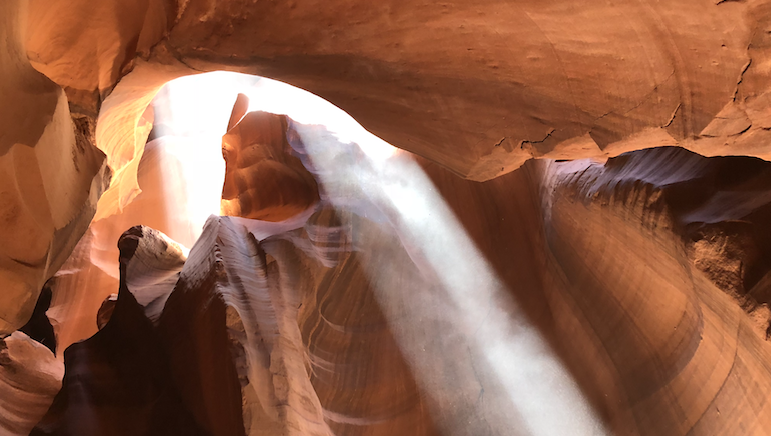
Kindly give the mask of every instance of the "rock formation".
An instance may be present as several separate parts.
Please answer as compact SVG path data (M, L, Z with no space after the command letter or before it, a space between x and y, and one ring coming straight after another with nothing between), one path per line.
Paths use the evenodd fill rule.
M224 215L231 215L266 221L283 221L307 209L319 199L316 182L297 157L291 155L291 148L286 139L287 124L285 117L262 112L247 112L248 97L240 93L232 114L228 131L223 137L223 144L222 148L226 166L221 210Z
M15 332L0 342L0 427L3 435L27 435L47 411L60 388L64 371L61 363L56 360L50 350L21 332Z
M119 295L109 320L101 330L86 340L68 347L65 353L65 379L49 410L31 434L36 435L97 434L130 435L143 434L154 435L169 434L206 435L183 405L182 401L173 386L171 371L160 341L150 320L146 315L148 310L152 313L152 299L146 308L141 306L128 287L130 271L138 269L134 263L142 263L143 255L168 253L169 245L159 232L136 227L129 230L121 240L121 281ZM168 264L167 258L159 257L157 266ZM138 292L138 297L148 297L145 293Z
M113 343L151 344L155 351L104 360L100 372L89 367L91 360L65 356L69 371L57 400L36 431L42 434L122 434L133 426L97 427L68 417L103 416L102 406L67 395L70 372L87 381L92 373L113 375L87 384L113 394L137 383L169 378L145 399L120 407L136 426L158 434L157 410L165 410L179 434L353 434L561 434L572 429L581 434L712 434L737 428L763 428L767 413L753 405L743 386L751 379L757 396L767 392L769 348L765 339L768 317L761 294L749 292L766 272L762 247L746 248L745 240L763 240L762 195L741 196L741 192L765 192L768 164L752 158L706 158L672 147L632 153L601 164L592 161L532 163L513 173L482 184L464 180L430 162L399 153L382 162L366 158L355 144L343 144L319 127L289 122L289 143L320 183L322 199L313 214L271 233L273 222L211 217L186 262L181 254L163 255L175 244L147 227L132 229L121 237L122 289L111 319L95 337L69 348L71 354L87 346L98 354L119 352ZM700 255L715 233L745 255L746 270L710 274ZM122 324L121 307L130 307L144 328L122 326L124 337L97 342ZM124 359L136 367L169 368L166 376L121 373ZM748 227L743 233L722 232L719 222L740 220ZM157 295L168 299L160 314L152 307Z
M170 0L117 1L8 0L0 5L0 97L0 330L0 435L433 435L759 435L769 433L771 378L771 184L768 55L771 8L767 1L474 1L428 4L402 0L309 2ZM266 78L277 79L319 95L339 108Z
M25 55L27 29L25 25L28 14L26 2L14 0L1 5L3 45L0 49L2 85L0 91L4 102L2 111L3 127L0 143L0 222L3 229L0 239L0 279L4 289L0 298L0 334L6 335L23 326L31 315L43 285L62 265L88 226L96 207L96 202L109 181L109 170L102 166L104 156L88 140L71 118L66 96L56 84L33 68Z

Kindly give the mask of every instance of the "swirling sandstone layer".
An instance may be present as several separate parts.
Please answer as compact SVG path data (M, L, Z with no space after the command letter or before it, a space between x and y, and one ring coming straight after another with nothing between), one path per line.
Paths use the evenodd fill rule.
M119 407L139 427L155 429L158 410L165 410L182 429L213 434L419 435L546 434L718 435L763 433L770 415L763 400L771 388L771 347L765 339L768 320L762 288L768 269L761 241L766 230L764 193L771 187L768 163L749 158L706 158L678 148L650 149L599 162L531 162L518 171L485 183L466 181L437 165L401 152L383 161L370 159L354 144L340 143L320 127L289 122L291 149L307 158L308 171L318 179L325 196L314 213L280 223L213 216L177 276L162 279L169 298L154 326L140 305L143 283L155 283L169 243L148 228L127 232L122 239L123 289L109 323L93 338L67 350L65 387L37 431L53 434L86 434L72 425L72 416L108 416L95 401L77 400L65 393L74 374L95 388L115 393L151 382L155 393ZM88 345L99 356L123 342L156 350L103 360L98 371L75 353ZM101 345L96 340L121 325L120 305L132 308L140 325ZM169 372L159 375L127 374L118 370L128 358L133 366ZM746 267L716 271L716 259L739 262ZM124 299L125 289L137 296Z
M286 138L287 123L285 116L271 114L264 112L246 112L248 98L240 93L232 114L228 131L222 138L222 150L226 165L225 177L222 198L222 214L266 221L283 221L307 209L319 199L317 183L298 158L292 155L292 150Z
M723 279L731 280L732 274L704 274L703 244L712 244L709 237L692 241L693 229L710 228L710 215L750 216L764 207L761 201L749 207L738 200L728 208L715 207L730 191L736 201L748 186L767 190L754 174L723 173L728 166L751 168L754 162L726 162L723 158L706 159L674 148L638 152L609 161L605 167L589 164L554 164L545 171L555 178L548 186L545 233L553 270L547 277L552 289L548 296L560 335L571 338L563 342L586 386L593 385L598 409L606 413L616 433L632 428L636 434L731 434L739 429L739 434L762 434L770 415L765 402L751 400L769 389L769 345L766 341L767 313L755 323L742 308L755 312L759 303L738 289L725 288ZM735 282L741 283L748 277L735 274ZM724 254L726 268L731 258Z
M0 297L0 336L4 336L23 326L29 319L44 283L60 268L86 229L95 211L97 201L109 181L109 170L102 166L104 157L77 127L70 115L66 95L56 84L33 68L25 55L27 29L25 24L29 14L26 1L12 0L0 6L0 33L4 42L0 50L0 95L4 103L0 113L3 122L0 128L0 261L0 281L4 289Z
M0 6L0 94L6 103L0 111L0 334L3 338L0 429L25 435L54 396L62 369L44 346L13 330L24 329L41 341L50 341L49 328L23 329L45 283L56 271L50 316L66 368L63 388L33 434L347 434L354 435L605 434L660 435L766 434L769 423L769 288L771 282L768 226L769 170L763 159L769 159L768 26L771 9L763 0L701 2L471 1L437 4L390 0L373 5L353 2L139 1L10 1ZM380 154L334 139L334 134L275 115L248 111L249 103L238 99L224 139L227 163L223 211L239 218L213 218L186 261L183 248L151 231L135 228L123 238L121 287L99 266L115 263L114 239L140 219L189 246L197 235L177 213L143 215L169 196L148 187L183 189L160 178L141 186L164 141L158 118L149 105L164 82L179 76L225 68L280 79L321 95L346 110L371 131L421 158L391 150ZM96 210L98 222L80 239ZM112 170L115 176L97 209Z
M7 306L5 334L21 326L29 314L38 291L69 254L83 230L106 178L94 177L102 162L92 148L95 139L117 179L106 200L120 210L138 193L131 175L136 170L149 128L143 120L149 102L165 81L194 72L229 69L276 78L317 93L355 116L364 126L398 147L408 149L472 180L486 180L511 171L531 157L566 159L612 156L650 146L678 145L705 155L737 155L768 157L766 46L769 7L762 1L704 3L696 0L663 4L631 0L606 4L567 1L487 3L465 1L431 7L395 0L368 9L344 2L302 4L234 1L216 4L201 0L180 2L144 1L131 5L115 0L98 3L13 0L3 15L10 42L2 91L24 108L6 116L8 137L34 135L17 143L33 147L49 120L66 127L46 135L51 151L36 146L35 170L5 180L10 204L23 205L25 198L42 195L33 186L44 186L51 214L32 205L24 206L35 219L19 219L32 229L9 225L8 235L33 232L39 241L25 248L6 241L8 257L36 267L6 268L6 286L16 288ZM19 148L14 169L29 160ZM50 246L51 268L39 266ZM79 163L57 168L71 153ZM75 118L74 135L65 135L73 125L67 114ZM64 229L78 215L78 224Z

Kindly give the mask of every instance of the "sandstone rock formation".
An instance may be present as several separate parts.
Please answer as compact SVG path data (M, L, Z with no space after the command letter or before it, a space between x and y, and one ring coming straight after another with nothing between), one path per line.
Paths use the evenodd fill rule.
M745 422L752 395L741 380L752 379L753 392L763 392L768 375L767 308L758 326L737 305L735 291L727 294L723 281L711 282L715 275L704 275L691 239L681 237L696 214L725 213L743 215L742 207L723 209L714 206L725 193L733 191L735 198L741 198L742 184L752 180L752 174L722 181L719 171L724 164L675 150L654 150L638 157L639 152L601 168L548 169L557 180L550 195L546 236L552 260L560 265L560 274L552 279L561 294L553 295L549 302L582 315L556 317L564 332L587 331L585 339L574 333L568 348L587 367L599 368L604 360L608 366L607 385L597 391L606 395L600 410L628 409L627 418L615 417L616 431L635 425L639 434L726 434L763 434L769 415L763 401ZM672 168L657 175L646 177L638 159L647 157L648 163ZM593 369L589 384L602 385ZM601 238L594 232L600 227L611 230ZM756 300L744 307L755 311ZM636 173L641 177L630 180L625 177ZM619 335L627 340L614 342ZM608 398L617 398L614 406Z
M14 47L4 90L22 89L12 84L25 74L64 96L30 68L31 64L65 90L81 149L88 150L94 135L117 179L129 178L126 184L114 184L104 201L121 210L138 192L130 180L140 160L148 127L140 121L155 93L167 80L194 72L226 68L281 79L319 94L346 110L369 129L394 144L439 163L470 179L485 180L515 169L530 157L561 159L610 156L650 146L679 145L705 155L748 155L765 157L767 103L764 66L767 8L764 1L660 4L627 1L604 5L556 1L536 5L523 1L497 5L463 2L422 8L409 2L386 3L372 9L335 3L323 6L235 2L222 5L196 0L179 3L148 1L130 5L111 0L94 7L88 2L13 1L6 6L7 29ZM90 168L76 177L62 174L80 196L50 194L49 198L68 198L53 228L61 228L74 217L72 210L84 210L86 191L97 197L105 178L93 178L99 163L84 165ZM30 277L8 279L25 285L28 297L22 311L13 310L7 332L23 324L42 281L33 282ZM71 241L52 250L59 266L75 243ZM21 123L8 123L13 131L32 132ZM21 249L14 248L11 258L23 259ZM76 234L80 234L88 219L85 215ZM37 275L50 278L55 268ZM94 129L96 114L103 120ZM34 101L20 95L16 101ZM44 168L45 177L56 172Z
M3 435L27 435L46 412L60 388L64 371L61 363L57 361L49 349L20 332L16 332L0 341L0 429Z
M318 189L314 178L303 166L300 160L291 154L291 148L286 139L287 122L286 117L262 112L247 112L249 98L240 93L232 114L228 131L223 137L222 149L226 167L221 209L223 214L267 221L283 221L307 209L319 199Z
M313 92L342 107L380 137L474 179L485 180L517 168L530 157L605 156L640 148L640 142L684 146L704 154L764 154L756 145L763 135L765 87L763 28L768 12L764 1L660 4L627 1L604 4L558 0L535 4L526 0L499 4L465 1L431 7L393 0L372 8L345 3L295 5L291 3L217 4L201 0L191 0L170 8L152 3L128 13L125 6L110 3L102 8L115 12L102 21L127 32L107 38L117 49L98 59L112 78L123 64L143 69L143 59L150 59L150 69L162 76L170 64L180 65L179 73L227 68L282 80ZM167 30L168 35L150 49L137 46L138 57L131 63L132 46L125 40L150 41ZM61 59L79 59L79 52L99 52L96 41L87 41L79 51L68 51ZM62 38L73 38L81 32L74 28L58 30ZM67 6L70 15L89 6L85 2ZM153 10L157 19L140 26L143 15ZM44 60L36 66L43 71L51 64ZM721 151L727 141L732 152ZM69 80L54 80L67 87Z
M167 360L151 322L146 316L147 308L143 308L127 287L127 274L136 251L150 243L162 254L164 241L155 230L144 232L137 227L130 230L121 241L121 282L119 295L108 323L97 333L87 340L70 346L65 353L65 378L61 389L47 413L31 434L35 435L56 434L104 434L125 435L146 434L151 435L172 434L205 435L193 418L181 404L181 400L173 387L171 374ZM160 258L159 266L167 262ZM150 241L143 241L145 234Z
M461 1L433 4L396 0L378 2L118 1L9 0L0 5L0 97L0 288L0 434L113 435L705 435L767 434L771 418L766 399L771 389L771 267L768 60L770 5L764 0L728 1ZM309 100L290 110L300 92L259 77L277 79L315 93L350 113ZM165 83L186 76L185 88L186 100Z
M125 357L102 358L99 371L77 357L65 357L70 372L111 398L133 423L102 428L98 422L72 421L73 416L106 416L100 403L72 397L68 382L35 434L124 434L137 426L162 435L156 415L163 409L175 425L173 434L198 431L208 434L466 435L479 434L729 434L738 427L761 435L769 414L751 398L767 393L769 346L765 339L768 317L751 319L765 301L757 293L746 293L766 270L761 246L753 258L743 258L751 275L704 274L697 244L708 229L720 222L740 220L763 234L763 196L741 196L742 192L764 192L769 164L750 158L705 158L675 147L640 151L600 164L592 161L529 163L519 171L482 184L461 179L435 164L399 152L382 162L368 157L354 144L343 144L319 126L307 126L289 121L289 142L322 187L322 201L313 214L270 233L272 223L212 216L181 270L166 267L164 251L174 244L148 228L133 228L121 238L122 289L110 321L94 338L69 348L71 354L87 346L97 355L119 352L116 342L155 349ZM133 307L135 321L146 327L121 327L122 337L96 341L121 326L121 307ZM152 383L154 395L120 406L135 383ZM168 298L161 315L136 301L155 301L147 292ZM120 370L130 360L132 367L168 368L165 376ZM745 243L733 233L720 233L729 245ZM111 374L106 380L91 379L97 374ZM733 288L714 278L728 278Z
M4 43L0 50L0 75L3 79L0 91L4 104L0 114L4 120L0 142L0 224L3 229L0 236L0 280L4 289L0 297L0 335L6 335L24 325L31 314L43 285L61 266L87 227L94 213L97 201L109 181L109 171L102 167L103 156L91 143L70 117L66 96L56 84L33 68L25 55L25 42L28 32L25 24L28 14L27 2L14 0L0 5L1 27Z

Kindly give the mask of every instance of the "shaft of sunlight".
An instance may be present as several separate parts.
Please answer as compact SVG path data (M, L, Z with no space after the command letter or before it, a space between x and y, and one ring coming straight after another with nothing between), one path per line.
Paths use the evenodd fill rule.
M334 188L358 184L361 194L372 202L389 218L399 238L391 244L400 244L422 273L398 278L393 275L408 275L409 270L390 258L369 262L368 269L379 289L378 298L396 331L397 338L421 385L438 398L456 397L455 403L467 402L469 408L478 408L477 415L486 416L486 422L455 423L444 430L453 435L491 434L564 435L604 435L605 431L602 423L566 368L537 329L532 326L419 165L406 153L365 153L369 164L348 168L341 166L339 135L331 135L313 126L295 125L323 184L327 188L332 199L351 196L350 188L336 193ZM453 394L452 382L463 385L462 378L476 379L481 386L478 398ZM382 241L377 247L359 243L361 251L384 249ZM453 339L440 346L432 346L441 335ZM361 138L372 147L377 147L378 139ZM455 374L455 380L442 377L439 373L450 371ZM505 404L511 404L515 410L506 410ZM472 360L465 368L462 360ZM443 366L452 370L436 371ZM487 396L485 404L477 400ZM423 337L414 332L427 332ZM439 415L452 415L440 410Z

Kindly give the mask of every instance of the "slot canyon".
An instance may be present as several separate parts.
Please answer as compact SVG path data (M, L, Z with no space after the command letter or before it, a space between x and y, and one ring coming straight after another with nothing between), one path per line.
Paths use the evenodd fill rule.
M0 436L726 436L771 434L771 0L463 0L439 2L326 0L3 0L0 4L0 337Z

